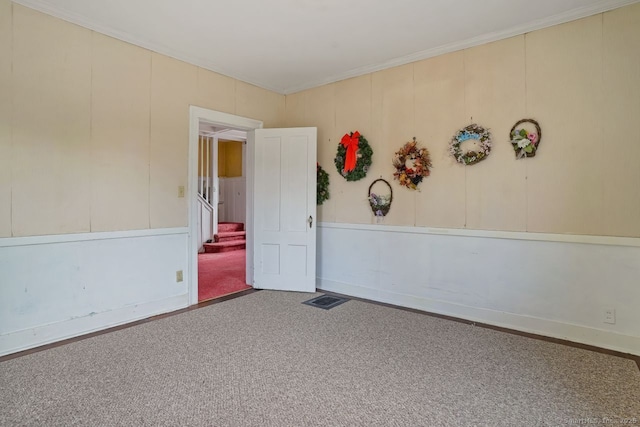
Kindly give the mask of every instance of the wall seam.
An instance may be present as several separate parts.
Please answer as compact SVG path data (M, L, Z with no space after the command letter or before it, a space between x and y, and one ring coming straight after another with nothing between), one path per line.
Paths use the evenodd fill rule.
M90 84L89 99L90 103L89 108L90 117L89 128L89 153L90 159L94 159L93 152L93 99L94 83L93 79L94 59L94 39L95 31L91 31L90 54ZM92 224L93 212L93 198L94 190L93 192L94 184L93 173L91 173L90 185L89 210L89 232L93 232Z
M234 115L237 115L237 85L238 81L235 79L233 79L233 83L234 87L233 89L234 93L233 106Z
M466 49L462 51L463 83L463 113L466 121L467 109L467 87L466 64ZM468 182L467 165L465 164L463 169L464 177L464 223L463 228L467 229L468 213L468 195L467 190Z
M599 158L603 158L605 149L604 145L605 131L604 133L605 123L603 111L605 79L604 77L605 71L604 25L604 17L605 13L601 13L601 47L600 45L601 53L601 84L598 105L600 109L601 126L600 131L601 136L600 139L600 150L601 154ZM600 234L605 234L605 213L606 209L605 198L606 191L605 190L605 182L604 175L602 180L601 197L600 226Z
M412 72L412 90L413 122L413 137L415 137L417 132L416 133L417 128L416 123L416 105L415 82L415 62L411 64ZM417 226L418 208L418 193L417 190L414 194L414 216L413 227Z
M151 164L151 148L152 140L151 136L152 120L152 108L153 102L152 98L153 86L153 52L150 52L149 65L150 78L149 83L149 108L148 131L148 217L147 215L148 223L148 228L151 229L151 175L152 171Z
M524 62L524 87L525 113L525 117L529 117L528 112L528 93L527 78L528 80L527 69L528 66L527 61L527 33L523 34ZM529 230L528 216L529 194L528 188L529 178L529 163L525 161L525 226L524 228L527 233Z
M375 121L374 120L374 86L373 82L374 78L374 73L369 74L370 86L370 120L371 118L370 125L370 129L373 136L374 125ZM374 219L369 214L369 223L373 223ZM336 210L337 212L337 208L336 206ZM336 216L337 218L337 213Z
M13 152L14 140L13 136L14 128L14 117L15 113L14 100L14 86L13 82L14 78L14 46L15 34L14 36L15 26L14 24L15 18L14 10L16 5L12 2L10 4L10 23L11 27L10 32L11 36L10 45L10 52L11 58L9 79L11 96L9 126L9 151L10 159L13 160ZM13 219L13 211L14 207L13 200L13 180L14 162L10 160L9 171L9 187L10 191L9 222L9 231L11 237L15 237Z

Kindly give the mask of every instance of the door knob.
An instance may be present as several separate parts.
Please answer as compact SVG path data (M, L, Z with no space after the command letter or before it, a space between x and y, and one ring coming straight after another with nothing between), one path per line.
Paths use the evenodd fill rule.
M312 228L313 220L312 216L309 216L308 220L307 220L309 224L309 227Z

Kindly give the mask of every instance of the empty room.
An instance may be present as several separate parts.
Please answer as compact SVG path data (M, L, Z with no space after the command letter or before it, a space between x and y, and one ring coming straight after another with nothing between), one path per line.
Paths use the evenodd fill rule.
M521 426L640 425L640 166L640 0L448 0L350 1L0 0L0 426L139 425L265 426Z

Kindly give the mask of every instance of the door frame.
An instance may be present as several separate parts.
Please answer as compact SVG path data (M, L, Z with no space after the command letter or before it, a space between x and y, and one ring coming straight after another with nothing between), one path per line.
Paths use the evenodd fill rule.
M189 305L198 304L198 283L197 279L198 269L197 238L198 228L197 219L198 139L200 122L203 121L218 126L228 127L240 130L249 131L263 128L263 122L257 120L190 105L189 110L189 148L187 197L188 207L188 268L187 281ZM247 284L253 284L253 205L254 187L253 183L254 169L254 145L247 140L246 157L246 238L247 242L246 271Z

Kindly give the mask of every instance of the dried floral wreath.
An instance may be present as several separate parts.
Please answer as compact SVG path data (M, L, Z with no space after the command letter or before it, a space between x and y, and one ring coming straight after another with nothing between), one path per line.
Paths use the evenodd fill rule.
M416 190L419 183L422 182L423 178L429 176L432 165L429 152L426 148L418 148L415 136L412 141L405 144L400 150L396 152L393 161L393 165L396 169L394 176L395 179L399 180L400 184L410 189ZM408 161L412 164L407 165Z
M457 162L466 165L471 165L483 160L489 155L492 145L490 131L476 124L472 124L458 131L458 132L451 140L449 144L449 150ZM478 150L476 151L472 150L464 152L461 148L461 144L469 140L478 140Z
M341 142L338 145L337 153L334 162L339 173L348 181L357 181L365 177L372 163L372 159L373 151L368 142L358 131L343 135Z

